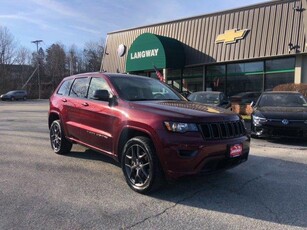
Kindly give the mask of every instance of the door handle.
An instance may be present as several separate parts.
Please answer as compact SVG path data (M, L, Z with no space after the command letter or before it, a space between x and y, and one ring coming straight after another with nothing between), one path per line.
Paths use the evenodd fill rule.
M81 104L84 106L89 106L89 104L85 102Z
M67 102L67 99L62 99L63 102Z

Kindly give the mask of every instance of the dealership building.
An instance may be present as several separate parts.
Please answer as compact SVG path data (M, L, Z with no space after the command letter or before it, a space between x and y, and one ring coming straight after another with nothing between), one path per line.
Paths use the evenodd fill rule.
M126 73L156 77L156 69L163 74L165 82L182 92L187 91L192 92L205 90L210 91L223 91L229 96L242 92L255 91L261 92L271 90L278 85L286 83L307 83L307 0L277 0L235 9L155 24L122 30L108 33L101 67L101 71Z

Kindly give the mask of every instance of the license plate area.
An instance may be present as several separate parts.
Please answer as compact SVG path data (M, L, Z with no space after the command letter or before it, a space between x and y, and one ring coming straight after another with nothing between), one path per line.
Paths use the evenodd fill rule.
M229 157L232 158L238 157L242 155L243 151L243 145L241 144L233 144L235 145L230 145L229 148Z

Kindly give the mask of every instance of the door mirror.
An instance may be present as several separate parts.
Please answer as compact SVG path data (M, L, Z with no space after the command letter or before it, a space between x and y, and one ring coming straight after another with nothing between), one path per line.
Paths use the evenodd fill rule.
M256 106L255 105L254 101L251 101L250 106L252 107Z
M106 101L110 101L110 95L108 91L109 90L95 90L93 95L93 99L95 100Z

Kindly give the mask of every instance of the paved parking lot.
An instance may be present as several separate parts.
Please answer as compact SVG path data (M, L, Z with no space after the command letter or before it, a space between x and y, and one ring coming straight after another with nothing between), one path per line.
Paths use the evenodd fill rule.
M0 229L307 229L307 141L287 140L269 141L252 139L250 159L238 167L222 173L205 177L196 177L184 179L167 185L159 191L149 196L140 195L130 190L124 181L121 170L116 163L100 154L79 146L74 146L72 153L66 156L57 155L52 152L49 141L47 121L48 100L13 102L0 102Z

